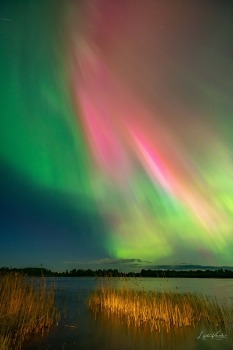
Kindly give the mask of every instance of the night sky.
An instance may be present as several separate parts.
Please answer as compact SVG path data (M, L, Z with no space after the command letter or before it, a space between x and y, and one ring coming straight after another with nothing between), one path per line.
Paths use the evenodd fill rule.
M233 266L233 23L233 2L224 0L81 0L0 0L0 266L16 267L41 266L60 271L73 268L115 268L132 270L163 264L229 265Z

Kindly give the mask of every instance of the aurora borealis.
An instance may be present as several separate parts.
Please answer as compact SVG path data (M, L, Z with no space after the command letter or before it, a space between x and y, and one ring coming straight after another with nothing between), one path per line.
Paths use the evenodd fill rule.
M33 0L17 1L2 1L0 7L0 45L1 109L0 130L1 192L0 265L31 265L42 264L56 269L77 266L77 264L132 262L136 265L181 264L232 265L233 235L233 98L233 53L232 48L233 26L232 20L233 4L229 1L96 0L78 1Z

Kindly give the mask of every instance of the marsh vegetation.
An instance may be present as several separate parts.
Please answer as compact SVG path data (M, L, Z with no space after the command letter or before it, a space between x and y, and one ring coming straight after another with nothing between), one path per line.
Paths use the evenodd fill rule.
M144 328L148 329L152 332L168 332L172 329L179 329L185 327L199 327L201 325L207 328L221 329L226 331L228 336L232 336L233 316L233 305L226 301L220 302L215 298L195 293L181 293L161 291L162 292L135 290L125 285L121 288L116 288L110 284L104 285L93 291L88 301L89 307L96 317L100 314L104 314L108 319L117 318L130 327L134 327L140 329Z
M5 275L0 275L0 350L20 349L22 344L30 335L37 334L42 334L53 326L58 324L59 318L59 313L55 306L55 287L47 288L45 279L41 278L34 279L18 274L7 274Z

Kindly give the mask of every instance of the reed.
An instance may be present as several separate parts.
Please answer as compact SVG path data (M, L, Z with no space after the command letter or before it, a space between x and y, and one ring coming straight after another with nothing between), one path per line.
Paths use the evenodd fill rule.
M233 318L233 306L229 304L227 308L223 304L219 304L216 299L198 294L187 293L163 292L148 292L132 289L125 286L121 289L108 286L102 286L93 292L88 300L88 304L91 310L96 316L100 313L104 313L108 318L112 317L116 317L129 326L133 326L137 328L146 328L153 332L169 331L174 328L191 327L210 326L214 329L231 329Z
M30 279L19 274L8 274L0 276L0 350L16 349L20 349L22 344L27 338L30 335L39 333L43 335L45 331L58 324L59 318L59 313L55 306L55 292L54 288L47 288L45 278Z

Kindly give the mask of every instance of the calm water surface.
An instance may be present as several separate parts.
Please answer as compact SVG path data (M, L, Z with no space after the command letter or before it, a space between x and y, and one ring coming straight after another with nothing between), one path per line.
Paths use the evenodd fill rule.
M56 299L62 313L62 317L59 326L42 337L35 337L27 344L23 348L23 350L57 350L61 349L70 350L76 349L87 350L152 350L156 349L179 350L219 350L217 349L228 350L233 349L233 342L227 337L225 339L219 340L209 338L205 340L198 338L201 332L204 334L220 332L227 336L224 330L212 328L208 329L197 328L193 330L188 329L184 329L180 331L173 331L168 334L160 335L155 333L139 332L133 329L126 327L117 320L107 319L102 314L96 320L89 310L86 303L87 299L90 294L101 282L93 278L84 277L72 278L47 278L48 285L55 282L56 288ZM210 279L154 278L129 278L126 282L112 277L113 283L116 287L120 287L124 284L131 288L149 291L172 291L182 293L186 292L199 293L214 297L225 302L233 302L233 280L229 279Z

